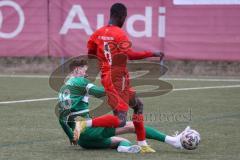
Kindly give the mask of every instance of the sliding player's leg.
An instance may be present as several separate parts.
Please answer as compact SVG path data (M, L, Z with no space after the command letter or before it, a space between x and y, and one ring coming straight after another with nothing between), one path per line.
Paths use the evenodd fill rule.
M107 139L92 140L91 139L83 140L78 141L78 143L82 148L89 149L104 149L111 148L111 138L105 138Z
M140 152L141 148L140 146L136 145L132 145L132 143L126 139L119 137L110 137L112 138L108 138L97 140L85 140L79 141L79 145L83 148L88 149L106 149L108 148L117 149L118 152L125 153L136 153Z
M105 148L110 148L111 146L111 141L110 137L115 136L115 128L109 128L95 127L97 128L91 127L87 127L81 134L81 136L79 138L78 144L84 148L89 149L100 148L104 149Z
M115 112L114 111L115 115L109 115L111 114L105 115L91 119L86 120L81 118L77 119L75 119L76 121L76 126L74 130L74 140L77 141L80 136L80 134L84 131L86 127L101 127L112 128L123 127L126 123L127 116L127 112L123 111L121 112Z
M86 128L86 130L82 133L78 142L79 145L84 148L89 149L99 149L110 148L117 149L118 152L135 153L139 152L140 151L140 147L136 145L132 145L131 142L126 139L119 137L114 137L115 135L116 129L114 128L107 128L98 127L94 128Z
M124 138L120 137L111 137L111 147L113 148L117 148L118 153L119 152L128 153L136 153L140 152L141 148L140 146L136 145L132 145L132 143L128 140Z
M181 133L179 135L173 136L166 135L166 134L160 131L155 128L148 126L145 125L146 137L148 139L153 139L158 141L163 142L172 146L175 148L180 149L182 149L182 146L180 141L180 137ZM129 133L135 133L135 128L133 122L129 121L130 122L127 122L125 126L121 128L117 128L115 134L118 135Z

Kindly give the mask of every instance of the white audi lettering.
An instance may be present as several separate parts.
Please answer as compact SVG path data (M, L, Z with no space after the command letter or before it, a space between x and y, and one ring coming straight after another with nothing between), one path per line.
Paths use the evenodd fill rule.
M24 27L25 19L23 10L21 8L16 2L12 1L0 1L0 8L5 6L14 8L16 11L19 17L19 21L17 26L15 30L11 32L7 33L1 31L2 26L3 22L3 15L0 9L0 37L0 38L9 39L16 37L19 33L20 34Z
M147 37L151 38L152 36L153 24L152 26L153 16L153 11L152 7L146 5L145 10L145 14L137 14L129 15L129 16L126 21L126 29L129 34L133 37L137 37L138 38L143 37ZM67 34L70 29L76 29L83 30L85 31L87 35L91 35L93 33L93 29L90 25L88 18L87 18L81 5L73 5L73 6L70 10L68 15L64 22L63 26L61 27L60 34ZM163 38L165 37L165 14L166 10L165 7L159 7L159 17L157 18L158 24L157 30L158 32L158 37ZM97 13L96 18L97 25L95 29L98 29L104 25L104 15L102 14L98 14ZM139 31L134 26L134 25L137 21L141 21L144 25L144 29ZM75 16L76 17L78 18L80 22L74 22L74 21Z

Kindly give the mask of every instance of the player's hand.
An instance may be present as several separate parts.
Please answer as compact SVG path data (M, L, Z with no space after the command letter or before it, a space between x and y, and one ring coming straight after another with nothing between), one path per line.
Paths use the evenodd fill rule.
M164 57L165 56L163 52L153 52L154 57L160 57L160 62Z
M70 145L74 145L74 146L78 145L77 141L76 140L72 140L71 142L70 140Z
M154 57L159 57L164 56L164 53L162 52L153 52Z

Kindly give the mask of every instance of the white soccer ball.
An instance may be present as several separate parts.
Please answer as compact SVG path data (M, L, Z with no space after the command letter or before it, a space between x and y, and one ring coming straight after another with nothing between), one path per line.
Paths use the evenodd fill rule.
M191 130L187 130L183 132L181 137L180 140L183 147L188 150L193 150L197 148L200 142L200 135L196 130L190 129Z

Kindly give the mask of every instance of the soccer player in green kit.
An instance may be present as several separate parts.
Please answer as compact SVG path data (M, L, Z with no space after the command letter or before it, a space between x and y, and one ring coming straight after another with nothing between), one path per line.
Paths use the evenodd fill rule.
M82 132L80 137L78 141L74 141L74 137L75 119L77 117L90 118L89 111L89 107L88 100L89 96L93 96L99 98L105 96L104 88L97 86L93 84L85 77L88 66L87 65L87 60L82 59L78 59L72 61L69 66L70 70L72 71L66 79L64 84L61 88L59 92L59 122L69 139L71 144L77 145L77 144L84 148L88 149L101 148L117 148L117 152L136 153L141 151L141 147L137 145L132 145L132 143L126 139L119 137L115 137L118 135L128 133L135 133L135 130L133 122L129 121L124 127L120 128L112 128L92 127L88 127ZM183 148L180 142L180 138L181 134L173 137L166 135L162 133L156 129L145 125L146 134L146 138L153 139L169 144L175 148L182 149ZM190 128L188 126L185 130Z
M139 152L141 148L137 145L133 145L127 140L123 138L117 137L112 137L115 136L115 128L103 128L99 127L93 128L86 128L84 132L81 133L80 139L76 143L74 140L74 135L73 131L75 127L75 118L79 116L86 118L90 118L89 112L88 101L89 95L99 98L105 96L104 88L96 86L88 81L85 77L86 71L88 67L86 60L82 59L83 60L75 60L71 62L69 66L71 71L72 71L65 81L65 84L61 88L59 94L59 121L63 129L67 135L69 139L71 144L77 145L78 144L84 148L117 148L119 152L135 153Z

